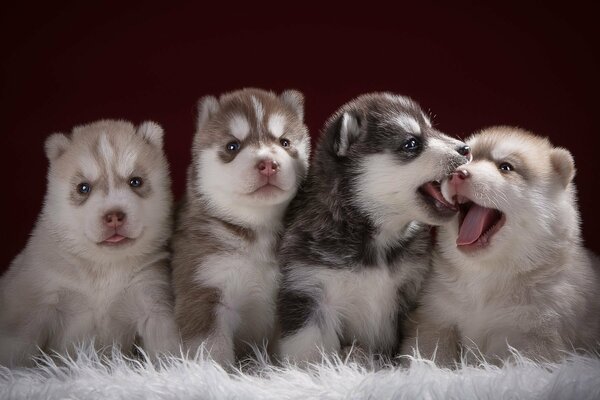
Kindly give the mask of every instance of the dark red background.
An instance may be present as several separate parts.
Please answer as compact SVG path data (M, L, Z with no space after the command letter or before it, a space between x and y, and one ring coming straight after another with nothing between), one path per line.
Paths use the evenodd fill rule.
M300 2L280 2L261 9L224 3L221 9L208 9L206 5L90 4L80 1L56 5L3 6L0 23L2 47L1 94L2 249L0 263L1 271L25 244L43 200L47 163L42 149L45 136L56 131L67 132L75 125L103 118L125 118L137 123L148 118L160 122L166 130L166 147L172 170L175 194L182 194L194 125L197 98L251 85L275 90L298 88L306 94L306 123L315 135L329 114L342 104L362 92L387 90L412 96L433 113L438 127L445 132L463 136L479 128L495 124L518 125L550 137L555 144L565 146L573 152L578 169L577 179L585 242L600 253L599 212L595 200L600 142L595 117L600 106L597 15L588 6L569 2L568 8L540 4L466 5L397 5L390 9L371 1L356 7L349 2L338 7L310 8Z

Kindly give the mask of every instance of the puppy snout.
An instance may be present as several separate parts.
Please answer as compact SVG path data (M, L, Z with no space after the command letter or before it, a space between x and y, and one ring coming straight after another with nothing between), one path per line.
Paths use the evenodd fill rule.
M125 213L119 210L113 210L115 211L110 211L104 215L103 220L105 224L109 227L113 228L117 228L123 225L125 221L126 217Z
M262 161L261 159L257 165L257 168L260 174L261 174L268 177L277 174L280 168L279 164L276 161L268 159L263 159Z
M456 186L460 185L466 180L470 177L470 175L468 171L464 169L459 169L452 173L450 177L450 183Z

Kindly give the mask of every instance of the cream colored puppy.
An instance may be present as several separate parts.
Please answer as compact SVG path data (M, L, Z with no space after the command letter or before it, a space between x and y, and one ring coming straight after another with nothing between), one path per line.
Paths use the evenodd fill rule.
M490 361L500 361L510 356L510 346L533 359L557 360L567 351L597 348L600 337L600 276L597 259L581 245L580 223L573 180L575 171L573 158L566 149L553 147L547 140L516 128L494 127L473 136L467 141L473 152L473 162L458 168L441 186L444 197L460 206L459 216L446 226L440 228L433 272L422 297L421 305L413 315L409 337L403 347L403 354L411 354L417 344L422 356L434 356L439 364L447 364L457 360L462 350L471 349L470 355L483 357Z
M178 335L174 321L165 246L171 231L171 209L172 199L167 161L163 152L163 129L153 122L146 122L135 128L130 122L105 120L88 125L76 127L70 135L53 134L46 140L46 153L50 162L47 191L42 211L25 249L16 257L0 282L0 363L9 366L28 364L39 351L66 353L79 343L93 340L98 349L114 344L130 351L137 338L151 355L161 352L178 351Z

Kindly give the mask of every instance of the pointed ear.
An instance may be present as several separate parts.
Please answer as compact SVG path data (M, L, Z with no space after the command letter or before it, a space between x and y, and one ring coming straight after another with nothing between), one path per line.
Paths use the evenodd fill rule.
M565 187L572 181L575 175L575 166L573 157L569 151L563 148L557 147L559 148L555 148L551 151L550 158L553 171L557 176L561 184Z
M198 111L197 126L197 130L200 130L220 108L219 102L216 97L212 96L206 96L201 98L198 102Z
M339 131L337 139L334 145L334 150L338 156L342 157L347 155L350 147L360 136L360 122L357 116L350 112L345 112L342 116L339 125Z
M61 133L56 133L51 135L46 139L45 144L45 152L47 157L49 161L53 161L60 157L66 150L69 146L71 142L69 138L65 135Z
M284 90L279 97L281 101L287 105L296 113L300 120L304 120L304 95L300 91L296 90Z
M136 133L149 143L161 149L163 148L163 143L164 131L162 127L158 124L152 121L146 121L138 126Z

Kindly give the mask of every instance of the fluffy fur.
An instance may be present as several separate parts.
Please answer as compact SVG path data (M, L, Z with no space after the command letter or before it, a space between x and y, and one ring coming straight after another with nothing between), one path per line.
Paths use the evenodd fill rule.
M102 360L93 352L80 351L76 358L62 366L47 361L38 369L0 370L0 398L21 399L172 399L215 399L232 398L255 399L419 399L529 399L594 400L600 398L600 358L573 355L560 363L542 364L520 359L517 363L499 367L484 363L478 367L461 364L456 370L442 369L424 359L416 358L409 368L388 368L378 371L336 358L323 360L307 369L301 369L293 365L277 367L261 364L253 375L237 371L229 374L213 361L202 358L194 360L176 358L167 360L160 366L145 362L134 362L115 356L110 361Z
M306 127L303 122L303 97L298 91L285 91L280 95L256 89L247 89L222 95L219 100L209 95L200 101L198 124L193 146L193 160L188 173L187 192L179 213L173 244L174 287L176 296L176 315L186 347L193 355L204 341L214 358L224 364L234 362L235 353L244 354L248 343L272 342L275 337L275 301L280 271L274 254L282 225L283 214L307 171L310 142Z
M54 134L46 140L46 152L50 162L47 191L42 211L25 249L16 257L0 282L0 363L9 366L28 364L39 349L65 354L77 343L93 338L99 347L116 344L129 351L137 338L149 353L178 350L177 332L173 316L165 247L171 231L171 194L167 162L162 149L163 129L155 123L147 122L136 128L130 122L106 120L74 128L72 135ZM110 221L118 216L119 223Z
M376 93L361 96L342 107L326 123L312 163L308 178L290 207L286 222L287 226L279 253L282 266L282 283L279 295L278 312L282 329L279 356L298 360L313 360L319 357L320 349L330 352L355 343L367 351L389 356L396 352L400 334L399 323L412 306L429 267L431 244L428 224L438 225L455 213L443 199L434 181L439 180L459 165L467 161L468 150L461 141L452 139L433 128L429 120L417 104L408 98L386 93Z
M474 348L490 361L498 361L510 356L510 345L533 359L558 360L568 351L594 348L600 339L600 267L596 259L582 247L573 178L575 170L572 157L567 150L554 147L546 140L516 128L498 127L485 130L467 140L473 151L473 162L461 168L441 186L447 199L461 203L461 215L440 229L432 277L428 284L419 309L413 318L411 340L407 341L404 350L408 354L417 343L422 354L428 357L435 355L436 361L442 364L453 363L464 349ZM471 213L476 206L490 219L479 231Z

